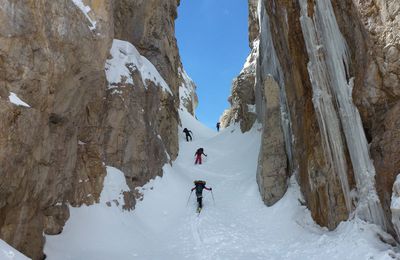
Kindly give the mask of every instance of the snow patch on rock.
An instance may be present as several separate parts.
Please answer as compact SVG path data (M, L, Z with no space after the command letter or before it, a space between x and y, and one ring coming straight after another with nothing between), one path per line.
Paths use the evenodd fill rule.
M72 0L72 1L82 12L89 21L91 24L91 26L89 26L89 29L93 31L94 29L95 31L96 27L97 22L90 17L89 14L92 10L91 10L90 6L85 5L82 0Z
M258 39L251 44L254 46L251 52L246 59L246 60L240 73L255 73L256 64L257 62L257 58L259 55L259 48L260 40Z
M125 177L123 172L122 172L116 168L107 165L106 170L107 170L107 174L104 181L104 187L101 193L100 198L100 203L105 203L114 201L115 202L119 202L116 204L120 205L124 205L123 197L123 193L124 191L128 191L130 190L126 183Z
M162 89L172 95L172 92L168 85L151 62L139 53L135 46L126 41L114 39L110 52L112 56L112 58L106 61L105 68L107 79L109 83L109 89L116 88L118 83L122 83L133 84L133 80L131 76L131 72L136 70L140 72L144 86L147 87L146 80L153 81L156 85L160 85Z
M181 76L183 80L183 84L182 85L179 89L180 100L180 104L181 108L185 107L190 106L193 108L193 114L197 105L196 88L196 86L193 80L191 79L183 68L178 68L178 71Z
M31 106L26 103L19 98L15 93L11 92L10 91L9 100L10 102L16 105L21 106L27 107L30 108Z

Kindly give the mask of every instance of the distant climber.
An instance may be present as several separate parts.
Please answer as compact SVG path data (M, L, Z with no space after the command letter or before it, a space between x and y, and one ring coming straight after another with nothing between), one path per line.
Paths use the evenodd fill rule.
M191 142L192 141L192 137L190 133L194 134L191 132L193 131L191 131L186 128L184 128L183 131L185 133L186 137L186 141L189 142L189 138Z
M196 190L196 194L198 205L197 211L200 212L202 208L202 195L203 189L205 189L211 191L212 191L212 189L211 187L209 188L205 186L206 184L206 182L201 180L195 180L194 183L195 187L192 188L191 191Z
M216 126L218 133L220 129L220 122L217 122Z
M204 153L204 149L203 148L199 148L195 153L196 158L195 160L195 164L202 164L202 155L206 156L206 157L208 156Z

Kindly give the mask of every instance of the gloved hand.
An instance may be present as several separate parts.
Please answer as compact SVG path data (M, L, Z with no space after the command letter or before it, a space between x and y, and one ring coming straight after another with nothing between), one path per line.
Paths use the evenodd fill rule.
M212 188L210 186L210 191L212 191Z

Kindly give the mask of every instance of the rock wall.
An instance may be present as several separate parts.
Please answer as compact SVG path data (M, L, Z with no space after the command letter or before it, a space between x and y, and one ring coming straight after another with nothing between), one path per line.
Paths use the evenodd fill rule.
M219 120L222 128L225 128L232 124L236 123L240 124L241 131L244 132L250 130L256 119L255 108L255 95L254 91L255 83L255 58L257 54L254 52L248 56L248 60L239 76L234 79L232 86L231 95L228 100L232 108L226 110Z
M198 104L198 97L196 91L197 86L196 85L192 79L187 75L186 71L182 68L179 69L179 74L182 80L181 87L180 85L179 92L181 109L185 108L188 112L194 116L195 116L195 109L197 108Z
M227 97L231 107L223 112L220 118L221 127L224 128L236 123L240 124L241 131L244 132L249 131L256 119L255 102L255 89L256 63L258 56L258 40L259 30L257 18L257 1L251 0L253 1L249 1L249 21L248 25L249 31L249 44L251 51L241 72L233 81L231 91L231 96Z
M272 127L265 123L267 118L274 118L275 114L268 109L268 96L275 96L274 92L263 93L266 80L271 77L276 81L281 90L280 103L281 123L281 131L273 135L275 139L285 136L285 153L275 153L282 148L281 144L266 146L272 137L264 134L259 164L259 168L271 168L280 177L275 180L269 177L270 171L258 172L260 190L267 205L271 204L271 200L264 195L278 187L279 191L285 187L281 178L288 178L291 173L295 172L306 203L316 222L331 229L335 228L339 222L348 218L350 212L354 211L361 217L377 223L393 234L390 207L393 183L400 170L399 158L397 154L399 143L399 68L399 36L400 4L396 1L316 0L300 1L279 1L249 0L249 37L253 51L258 53L256 58L255 83L243 88L245 93L237 95L233 100L246 100L248 96L255 95L257 119L265 127ZM343 79L350 97L349 106L353 105L352 115L344 112L344 104L333 87L339 84L339 75ZM361 129L356 136L360 143L369 143L359 153L355 152L354 143L349 126L356 125L356 120L360 120ZM247 118L239 113L234 101L231 110L225 113L226 121L246 122ZM377 207L376 215L380 215L383 207L384 217L383 221L374 221L380 216L366 216L362 212L362 205L366 200L369 207ZM288 162L287 171L279 171L285 167L276 167L270 160L277 154L280 159L275 160ZM338 37L329 38L329 33L324 32L324 25L338 27ZM331 48L343 48L344 54L342 61L335 66L334 55L340 52ZM324 78L328 89L318 93L318 83ZM310 34L315 30L316 50L309 47L315 42L306 42L314 36ZM330 14L328 8L318 11L317 6L330 6L334 10ZM318 15L327 21L321 26ZM380 197L374 195L375 189ZM354 120L345 119L354 116ZM362 160L357 154L363 154ZM323 67L315 67L316 63Z
M397 155L399 150L400 140L400 118L399 114L400 102L400 2L391 0L383 1L364 1L355 1L348 3L339 0L334 6L340 29L345 37L352 55L353 71L356 80L353 92L353 98L361 114L366 135L371 146L370 150L376 171L377 190L388 222L392 219L390 209L392 188L397 175L400 171L400 159ZM357 16L359 19L350 19Z
M32 259L43 259L42 247L45 241L43 233L53 235L60 233L69 215L68 206L88 205L98 202L105 174L105 165L114 166L124 171L127 181L132 191L126 209L134 208L134 187L143 184L153 177L162 174L162 166L176 157L178 152L178 123L179 89L184 83L181 64L174 34L174 22L179 1L139 1L74 0L60 1L30 0L24 1L2 0L0 11L0 156L0 237ZM160 87L160 82L146 78L140 72L140 65L128 63L119 64L130 73L111 83L105 72L106 62L114 58L110 53L115 38L125 40L136 46L140 53L154 64L170 88L169 92ZM29 106L18 105L11 97L13 92Z
M154 0L138 1L126 0L115 1L115 9L114 13L115 25L115 38L128 41L134 44L142 55L148 58L154 65L172 89L175 94L181 84L182 79L176 76L180 67L182 67L178 52L177 43L175 37L175 20L177 17L177 10L180 0L165 0L167 1Z
M263 82L264 95L266 106L266 110L264 115L262 141L258 162L257 177L257 181L259 185L261 195L265 203L269 206L275 204L286 192L288 185L288 164L285 149L285 142L281 123L280 104L280 89L278 84L271 76Z

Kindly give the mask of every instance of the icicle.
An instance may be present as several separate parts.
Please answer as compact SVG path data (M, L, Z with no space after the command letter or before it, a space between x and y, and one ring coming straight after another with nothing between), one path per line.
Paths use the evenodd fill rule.
M324 61L323 46L318 44L318 38L312 20L307 15L307 1L301 1L301 7L302 15L300 19L310 61L308 65L308 69L313 90L313 102L317 117L318 122L323 139L323 146L326 157L332 166L333 170L340 179L341 185L345 200L346 206L350 213L352 209L350 192L347 175L347 166L344 149L344 143L341 132L339 118L335 110L329 87L329 79L328 70Z
M307 0L299 0L302 14L301 23L304 37L310 60L308 67L314 94L314 103L318 116L319 123L322 131L326 131L325 136L325 148L328 148L328 157L332 158L337 171L341 180L343 190L349 197L347 179L347 175L342 169L346 169L341 138L336 139L334 135L340 135L340 125L342 126L353 166L359 198L356 212L362 218L379 225L386 229L386 224L381 205L375 189L375 170L368 151L368 146L359 113L352 100L353 79L349 75L348 49L345 41L339 29L330 0L317 0L313 20L307 16ZM347 197L346 204L351 199ZM333 109L336 104L337 110Z

